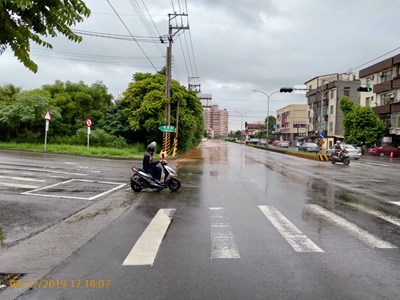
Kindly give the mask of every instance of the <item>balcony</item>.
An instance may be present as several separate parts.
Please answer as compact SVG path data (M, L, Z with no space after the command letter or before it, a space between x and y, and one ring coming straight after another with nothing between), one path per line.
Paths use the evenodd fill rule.
M373 112L377 115L388 114L391 112L390 104L388 104L386 105L374 107L372 108Z

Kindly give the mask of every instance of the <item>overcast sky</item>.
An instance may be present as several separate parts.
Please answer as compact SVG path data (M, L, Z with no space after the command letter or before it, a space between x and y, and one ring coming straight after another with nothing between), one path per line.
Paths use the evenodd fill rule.
M333 73L356 72L383 59L400 53L400 0L394 0L289 0L187 0L157 1L135 0L86 0L86 4L92 11L91 17L76 25L74 29L117 35L132 35L139 40L148 40L152 36L166 35L168 31L168 14L174 11L188 13L188 18L179 18L171 24L177 26L189 24L190 30L182 30L175 35L172 51L174 57L173 78L187 87L189 77L199 77L202 92L212 94L214 104L230 111L229 130L241 129L241 120L252 122L263 121L267 114L267 97L260 93L254 93L254 89L261 90L269 94L285 86L293 87L319 75ZM32 57L39 67L39 71L35 74L25 68L8 50L0 56L0 84L11 83L24 89L38 88L45 84L50 84L57 80L77 82L81 80L89 85L101 80L115 97L125 90L135 72L155 72L165 65L166 44L162 44L155 38L150 42L138 42L83 35L83 42L76 44L62 37L47 40L53 44L54 50L50 51L32 43ZM269 109L270 115L275 115L276 110L290 104L306 103L305 95L279 94L271 95ZM399 48L377 60L358 68L362 65L391 51Z

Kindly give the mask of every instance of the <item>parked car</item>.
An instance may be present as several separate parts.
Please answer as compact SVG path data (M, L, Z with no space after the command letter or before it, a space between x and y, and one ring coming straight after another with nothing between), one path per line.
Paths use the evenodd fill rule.
M303 143L298 147L298 151L311 152L319 153L319 148L317 144L315 143Z
M343 149L344 147L344 152L348 154L351 160L352 159L358 160L361 156L361 150L356 149L353 145L347 144L342 144ZM334 145L332 146L326 150L326 154L330 154L331 155L335 154L335 147Z
M276 146L281 142L279 140L275 140L272 142L272 146Z
M400 150L392 146L388 145L382 145L384 146L374 148L370 148L368 151L368 153L372 155L383 156L391 156L391 153L393 153L393 156L400 156Z
M289 141L282 141L281 143L280 141L277 145L277 147L282 148L289 148L290 144Z

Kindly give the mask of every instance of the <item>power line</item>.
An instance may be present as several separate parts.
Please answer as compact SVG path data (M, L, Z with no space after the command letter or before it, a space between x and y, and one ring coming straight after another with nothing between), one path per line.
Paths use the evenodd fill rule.
M132 37L133 39L134 37L133 35L127 26L117 12L110 2L109 0L107 0L107 1L117 16L120 20L121 22ZM158 71L148 56L140 45L139 42L134 39L136 43L142 52L151 64L156 72Z
M352 68L351 69L351 70L355 70L370 63L383 57L399 49L400 49L400 47L398 47L382 55L371 60L356 67Z
M160 37L142 36L134 36L128 35L114 34L98 32L82 30L74 29L72 31L77 34L89 36L93 36L105 38L121 40L132 41L144 42L155 43L160 43ZM166 34L165 36L161 37L162 38L166 38Z

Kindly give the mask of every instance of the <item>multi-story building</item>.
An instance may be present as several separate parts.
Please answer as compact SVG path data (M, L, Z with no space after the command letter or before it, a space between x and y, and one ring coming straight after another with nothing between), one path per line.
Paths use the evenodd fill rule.
M228 136L228 119L229 121L228 112L226 109L219 109L218 105L211 105L211 108L205 108L203 113L205 128L207 132L207 135L213 138L224 137Z
M290 141L294 145L297 140L301 137L305 137L307 132L306 128L307 118L307 104L292 104L277 110L277 121L276 128L273 134L281 141L285 140Z
M309 91L306 93L307 101L307 139L310 141L316 141L320 139L324 140L323 148L325 149L335 143L337 139L343 139L344 130L343 129L343 113L339 105L343 96L347 96L356 104L360 104L359 93L357 89L361 85L355 74L342 74L336 73L316 77L304 83Z
M360 70L359 75L362 87L372 87L372 92L360 92L360 102L362 106L370 106L378 117L385 122L389 130L390 135L394 144L400 144L400 54L387 59L386 59L364 69Z

